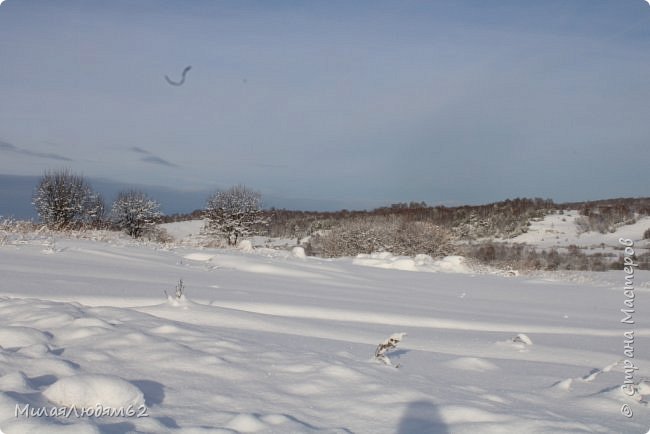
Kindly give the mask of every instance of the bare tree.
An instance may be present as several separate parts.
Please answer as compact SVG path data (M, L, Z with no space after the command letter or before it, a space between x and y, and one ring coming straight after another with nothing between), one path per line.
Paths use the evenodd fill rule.
M46 171L37 185L33 198L33 203L42 222L52 229L60 230L69 228L75 225L92 223L103 217L104 204L101 196L94 192L91 187L81 175L74 174L66 169L55 171Z
M206 200L205 216L208 220L206 228L209 233L221 235L227 238L228 245L236 245L239 239L252 234L256 226L265 224L266 220L261 214L261 194L242 185L238 185L225 190L219 190Z
M135 238L139 238L153 228L156 221L160 214L159 210L160 206L158 202L149 198L144 192L134 190L120 192L112 207L111 214L112 219L115 224L129 235Z

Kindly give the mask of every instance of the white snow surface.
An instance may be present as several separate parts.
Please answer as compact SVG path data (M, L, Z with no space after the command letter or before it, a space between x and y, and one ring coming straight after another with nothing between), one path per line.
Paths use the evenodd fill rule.
M465 258L458 256L448 256L435 261L431 256L424 254L419 254L414 257L396 256L388 252L380 252L369 254L359 254L353 261L354 264L372 267L397 270L410 271L442 272L453 273L468 273L472 272L472 268L466 264Z
M177 241L188 240L198 237L201 233L207 221L206 219L198 219L196 220L191 220L179 222L162 224L158 226L163 229L172 237Z
M138 387L119 377L99 374L82 374L61 378L42 392L43 396L50 401L59 405L69 407L75 406L84 408L100 406L110 408L116 408L133 406L138 407L144 404L144 396Z
M649 427L650 327L650 272L635 272L635 324L622 324L624 271L506 277L479 273L458 257L437 261L427 257L399 258L386 254L355 258L322 259L266 248L231 250L140 243L103 234L100 240L27 237L0 246L0 430L5 433L398 433L646 433ZM122 406L143 401L149 417L16 417L16 407L47 408L74 405ZM637 394L629 398L622 392L624 331L634 330ZM376 346L396 331L409 334L389 356L398 369L373 360ZM173 295L180 278L184 282L186 299L167 301L163 292ZM628 404L635 415L628 419L620 414L621 405ZM512 340L524 334L534 345Z
M633 224L618 226L614 232L604 234L596 231L580 232L575 222L580 215L578 210L568 210L562 214L556 213L546 215L542 220L532 221L527 232L507 241L517 243L524 243L543 248L559 248L574 245L585 250L586 254L590 253L620 251L622 246L619 242L619 238L629 239L634 242L636 249L650 249L650 242L641 239L644 231L650 228L650 217L641 217Z

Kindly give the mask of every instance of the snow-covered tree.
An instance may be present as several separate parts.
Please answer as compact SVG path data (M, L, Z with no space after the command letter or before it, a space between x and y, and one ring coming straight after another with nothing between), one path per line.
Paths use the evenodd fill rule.
M33 198L33 203L42 222L52 229L61 230L80 224L92 223L101 219L104 211L104 204L101 196L93 191L91 187L81 175L73 174L68 170L46 171L37 185Z
M261 212L261 194L242 185L238 185L225 190L219 190L207 199L205 210L205 216L208 220L206 226L207 232L225 237L230 245L236 245L239 239L252 234L255 227L266 223Z
M151 229L152 229L157 218L161 215L159 210L160 206L158 202L149 198L145 193L134 190L120 192L112 207L111 214L112 221L129 235L135 238L139 238Z

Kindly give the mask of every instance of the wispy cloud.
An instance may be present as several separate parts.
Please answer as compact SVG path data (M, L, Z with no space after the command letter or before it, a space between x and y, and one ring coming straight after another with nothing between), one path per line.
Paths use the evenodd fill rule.
M0 151L11 152L18 154L25 155L33 157L40 158L52 159L62 161L74 161L67 157L58 154L52 153L48 153L32 151L27 149L20 148L10 143L0 140Z
M170 162L140 147L135 146L130 148L132 152L143 155L139 160L148 163L155 164L167 167L172 167L176 168L179 167L178 165Z
M160 165L168 167L178 167L178 165L172 163L159 157L151 155L141 158L141 161Z
M137 153L148 155L150 155L151 154L147 151L141 148L134 146L135 147L131 147L130 150Z

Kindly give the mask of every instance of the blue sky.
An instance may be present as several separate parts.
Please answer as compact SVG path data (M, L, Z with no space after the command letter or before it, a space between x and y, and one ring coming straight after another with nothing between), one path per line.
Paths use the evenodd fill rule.
M646 175L650 156L650 7L644 0L575 0L321 1L174 1L7 0L0 8L0 175L37 175L47 169L70 168L89 177L136 185L154 185L188 191L205 191L244 182L267 197L339 201L353 207L371 207L399 201L423 200L431 204L483 203L522 196L568 201L613 197L650 196ZM163 76L178 80L187 64L192 67L183 86L170 86Z

